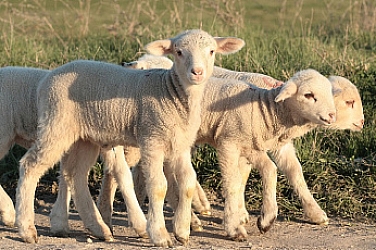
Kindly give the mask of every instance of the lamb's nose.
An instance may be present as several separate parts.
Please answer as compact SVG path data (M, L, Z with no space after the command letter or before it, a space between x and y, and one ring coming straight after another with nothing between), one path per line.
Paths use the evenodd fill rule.
M329 115L331 122L335 122L336 120L336 114L334 113L330 113L327 115Z
M196 68L193 68L191 71L192 74L197 75L202 75L203 73L203 69L200 67Z

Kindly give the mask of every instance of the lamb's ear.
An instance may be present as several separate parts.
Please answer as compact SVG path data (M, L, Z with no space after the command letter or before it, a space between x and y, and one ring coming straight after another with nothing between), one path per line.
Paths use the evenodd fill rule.
M334 85L332 88L332 93L334 97L336 97L340 95L342 93L343 89L335 87Z
M138 63L137 61L134 61L130 62L122 62L122 66L126 68L136 69L138 64Z
M234 37L214 37L217 43L217 48L216 53L223 54L225 55L228 54L234 53L240 50L245 44L244 40Z
M275 101L276 102L284 101L292 96L297 92L298 88L296 84L293 80L288 80L282 87L280 93L276 96Z
M157 40L150 43L145 46L146 51L150 54L154 55L159 56L170 54L172 54L172 46L173 44L171 40L167 39L163 40Z

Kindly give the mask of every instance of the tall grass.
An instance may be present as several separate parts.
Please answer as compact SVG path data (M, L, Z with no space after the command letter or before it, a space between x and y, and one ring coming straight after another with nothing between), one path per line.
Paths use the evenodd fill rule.
M288 1L234 0L223 1L195 0L122 1L98 0L54 0L10 1L0 0L0 37L3 45L0 49L0 66L12 65L36 67L51 69L75 59L86 59L107 61L115 64L136 59L143 53L143 45L153 40L172 36L185 29L201 28L217 36L237 36L246 40L246 47L232 56L218 56L216 64L230 69L263 73L285 81L297 71L306 68L314 68L325 75L340 75L348 78L357 85L362 95L366 121L363 133L354 133L347 131L336 132L323 130L314 131L295 141L297 152L302 164L308 185L323 208L331 215L338 215L348 218L375 219L375 159L376 145L375 140L376 52L376 6L373 1L331 0L322 2L311 0ZM207 146L198 148L198 154L193 160L199 179L208 190L220 195L221 180L215 150ZM301 206L284 176L280 174L278 178L278 202L283 216L301 216ZM1 183L9 187L13 186L17 177L17 161L25 151L15 146L0 163ZM249 179L246 193L249 209L259 211L261 201L262 187L257 171L253 171ZM101 178L99 162L90 177L91 183L95 183ZM56 178L52 172L47 178Z

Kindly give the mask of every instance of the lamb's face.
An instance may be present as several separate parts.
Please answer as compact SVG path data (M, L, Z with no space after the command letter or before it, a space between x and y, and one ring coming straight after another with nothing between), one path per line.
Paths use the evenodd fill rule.
M318 125L330 125L336 121L336 111L332 91L332 85L327 78L316 71L310 69L301 71L295 74L289 81L284 84L280 93L276 99L277 102L286 99L291 111L297 114L301 118Z
M216 42L213 37L206 33L201 31L191 32L189 36L184 36L179 39L176 39L173 46L174 46L173 53L175 65L175 69L179 75L186 75L187 80L192 84L200 84L208 79L212 75L215 57L215 53L217 46Z
M333 90L334 100L337 112L337 118L336 122L330 125L330 129L349 129L353 131L358 131L362 130L364 123L364 117L362 103L360 95L356 87L350 81L345 78L338 76L330 76L329 79L333 86Z
M212 74L214 65L215 53L227 54L236 52L244 46L244 41L237 38L214 38L209 34L201 30L188 30L171 39L156 41L148 44L146 48L150 54L157 55L163 55L172 54L174 57L174 64L172 69L182 81L183 85L187 84L194 85L205 83Z

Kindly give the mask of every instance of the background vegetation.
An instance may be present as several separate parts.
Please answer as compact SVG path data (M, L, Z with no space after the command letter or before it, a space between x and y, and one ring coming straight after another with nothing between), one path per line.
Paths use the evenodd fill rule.
M186 29L201 28L216 36L237 36L246 40L246 46L236 54L228 56L218 56L216 64L230 69L268 74L278 79L285 80L299 70L312 67L325 75L340 75L348 78L357 85L362 95L365 112L365 127L362 133L323 131L314 131L295 142L308 185L321 206L331 216L374 221L376 217L375 137L376 65L376 3L371 0L300 0L296 1L230 0L217 1L211 0L137 0L120 1L116 0L0 0L0 66L16 65L51 69L75 59L87 59L107 61L116 64L137 59L143 52L143 45L153 40L170 37ZM214 149L206 146L199 149L197 157L193 160L200 182L212 193L219 197L221 182ZM283 175L279 173L278 200L281 218L301 218L302 212L300 203ZM13 196L18 173L17 162L25 150L16 146L0 163L0 181ZM258 172L254 170L249 179L246 194L249 211L259 213L262 187ZM91 183L96 188L101 176L101 165L99 161L90 176ZM49 184L55 181L58 174L56 168L46 175L41 181Z

